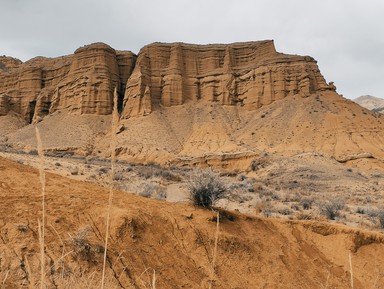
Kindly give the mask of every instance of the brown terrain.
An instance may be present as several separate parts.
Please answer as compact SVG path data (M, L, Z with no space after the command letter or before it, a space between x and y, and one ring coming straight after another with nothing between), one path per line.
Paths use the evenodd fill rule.
M147 199L122 192L115 192L111 219L110 242L108 249L107 288L150 288L154 270L156 275L156 288L208 288L209 279L214 280L214 288L350 288L350 273L349 256L351 256L354 288L380 288L384 286L383 266L381 261L384 257L384 234L316 221L291 221L263 218L221 210L215 266L215 273L212 278L211 270L216 230L216 214L209 210L197 208L187 204L171 204L166 202ZM46 202L46 266L49 288L99 288L103 253L106 207L109 191L96 185L67 179L50 173L47 177ZM39 253L37 219L41 217L41 200L38 170L27 167L1 158L1 245L1 276L6 288L37 288L39 281Z
M340 96L333 84L326 82L313 58L308 56L288 55L275 51L273 40L222 45L203 45L154 43L143 47L137 55L128 51L117 51L102 42L78 48L74 54L57 58L37 57L24 63L11 57L0 57L0 185L1 195L0 288L39 288L41 283L38 220L42 220L42 202L38 170L40 161L36 154L35 127L39 127L46 157L44 167L47 172L45 238L45 266L46 288L100 288L107 212L112 133L117 136L116 151L118 160L112 176L115 191L111 211L111 225L107 257L106 288L384 288L383 266L379 260L384 257L384 198L384 117ZM226 186L226 193L211 210L189 205L189 185L198 171L197 167L215 169L214 175ZM120 117L118 126L111 130L111 115L113 108L113 91L116 87ZM216 212L220 215L217 228Z

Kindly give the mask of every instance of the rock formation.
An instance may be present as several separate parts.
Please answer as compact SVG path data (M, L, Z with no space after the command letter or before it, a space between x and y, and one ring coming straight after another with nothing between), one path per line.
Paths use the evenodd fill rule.
M146 114L160 105L167 107L183 104L190 101L203 101L216 102L226 105L240 105L249 110L253 110L290 95L299 94L306 97L315 91L325 89L332 89L325 81L318 68L316 62L313 58L283 54L276 52L273 41L260 41L258 42L238 43L226 45L194 45L179 43L167 44L155 43L142 48L138 56L136 65L131 77L128 81L125 92L123 117L127 118L134 116Z
M5 115L11 110L18 113L29 122L38 121L48 114L64 108L76 113L104 115L112 112L112 94L114 87L118 87L119 105L123 118L148 114L160 106L169 107L195 101L217 102L223 105L236 105L243 106L249 111L291 95L299 94L305 97L320 89L331 89L320 73L315 60L310 57L287 55L276 52L273 40L224 45L194 45L179 43L167 44L155 43L142 48L138 56L128 51L116 51L106 44L98 43L78 48L73 55L56 58L48 58L38 57L23 63L19 60L7 57L0 57L0 115Z
M111 113L113 100L112 96L114 87L118 87L120 95L125 89L125 84L131 73L136 57L132 52L117 52L106 44L98 43L78 48L73 55L50 59L41 57L34 58L24 63L4 57L0 58L0 115L4 115L10 110L17 112L28 121L37 121L48 114L61 109L66 109L84 114L97 114L101 115Z
M143 47L137 56L129 51L116 51L107 45L98 43L79 48L73 55L50 59L40 57L24 62L7 57L0 57L0 115L4 123L8 123L20 115L28 122L41 122L40 126L45 130L44 146L51 150L69 150L82 153L84 147L92 146L94 155L109 156L109 115L112 109L113 91L116 86L119 94L120 123L125 129L119 129L117 149L119 158L139 162L155 161L162 164L187 164L192 165L220 163L228 169L246 168L255 154L266 152L292 155L308 152L321 152L338 160L350 162L369 162L384 168L384 153L382 144L384 140L384 121L382 115L371 112L337 94L334 83L327 84L320 72L315 60L308 56L287 55L275 51L273 40L224 45L194 45L179 43L168 44L156 43ZM29 150L34 147L35 141L33 125L14 133L4 132L4 125L0 133L7 136L7 142L17 149Z

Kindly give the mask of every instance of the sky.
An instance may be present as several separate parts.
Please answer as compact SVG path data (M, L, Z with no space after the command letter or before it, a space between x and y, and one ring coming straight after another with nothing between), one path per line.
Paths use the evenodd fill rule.
M338 92L348 98L352 99L362 95L371 95L384 98L384 0L161 0L0 0L0 54L15 57L25 61L36 56L56 57L73 53L78 47L95 42L104 42L118 50L129 50L136 53L145 45L155 42L182 42L199 44L240 42L273 39L277 50L289 54L310 55L317 60L321 72L327 81L334 81Z

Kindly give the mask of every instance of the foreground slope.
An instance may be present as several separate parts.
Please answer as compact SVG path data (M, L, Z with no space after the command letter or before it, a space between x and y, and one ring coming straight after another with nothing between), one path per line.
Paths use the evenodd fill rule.
M214 276L210 273L214 249L216 225L216 216L214 212L200 209L184 204L173 204L140 198L126 193L115 192L113 201L107 272L107 288L149 288L154 269L156 273L156 287L161 288L207 288L212 275L215 288L347 288L350 284L349 256L352 257L354 288L380 288L384 286L383 266L381 261L384 257L384 234L352 229L343 226L311 221L285 221L221 212ZM91 184L74 181L54 175L47 175L45 265L48 282L56 288L96 288L100 285L107 197L107 190ZM0 158L1 241L0 246L1 255L0 274L6 288L37 288L40 278L37 221L41 216L41 203L40 188L37 170Z

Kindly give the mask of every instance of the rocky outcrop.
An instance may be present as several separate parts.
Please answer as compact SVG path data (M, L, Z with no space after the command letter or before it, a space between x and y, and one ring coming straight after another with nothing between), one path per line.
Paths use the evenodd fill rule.
M117 52L106 44L97 43L77 49L73 55L50 59L40 57L32 59L24 63L8 60L4 62L4 58L0 58L0 115L4 115L10 110L17 112L28 121L37 121L48 114L63 109L83 114L96 114L103 115L111 113L113 105L113 91L116 86L122 99L126 83L132 71L136 58L134 54L128 51Z
M148 114L151 110L161 105L167 107L183 104L190 101L199 101L218 102L224 105L240 105L249 110L255 109L291 95L299 94L305 97L318 90L334 89L328 85L320 73L315 60L308 56L287 55L276 52L273 41L257 41L259 42L238 43L226 45L194 45L179 43L167 44L155 43L142 48L138 56L134 71L127 82L124 101L123 117L127 118L135 116Z
M333 85L328 85L320 73L315 60L308 56L285 55L276 51L272 40L255 42L237 43L226 45L194 45L179 43L168 44L158 43L151 44L142 48L138 56L128 51L116 51L104 43L91 44L77 49L73 55L56 58L48 58L38 57L23 63L19 60L7 57L0 57L0 115L4 115L11 111L18 113L28 122L37 122L48 114L64 109L74 113L103 115L110 114L113 106L113 89L117 87L119 98L119 107L123 118L129 118L134 116L147 115L160 107L170 107L184 104L188 102L214 102L222 105L241 106L248 110L254 110L290 95L307 96L318 90L334 89Z

